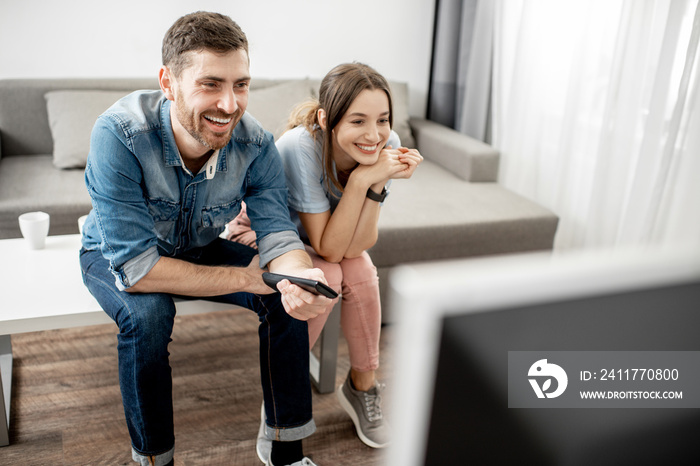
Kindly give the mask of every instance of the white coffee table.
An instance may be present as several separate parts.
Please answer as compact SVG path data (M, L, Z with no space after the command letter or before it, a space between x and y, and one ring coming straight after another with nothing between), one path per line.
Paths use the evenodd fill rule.
M80 235L48 236L45 249L31 251L23 238L0 240L0 294L2 305L0 309L0 447L9 445L9 428L12 370L12 357L11 334L109 323L113 323L83 284L79 263ZM310 375L314 384L321 393L328 393L335 389L340 316L340 300L330 315L319 339L319 357L310 352ZM185 315L232 309L234 305L194 299L190 300L176 300L177 315Z
M2 303L0 312L0 446L9 445L9 421L11 393L12 363L11 334L108 323L113 323L83 284L79 263L80 235L48 236L45 249L30 251L23 238L0 240L0 297ZM231 309L233 305L199 300L177 301L177 310L179 315Z

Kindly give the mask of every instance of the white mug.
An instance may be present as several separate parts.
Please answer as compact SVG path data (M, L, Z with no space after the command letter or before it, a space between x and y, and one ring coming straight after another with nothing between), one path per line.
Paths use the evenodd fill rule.
M45 241L48 234L50 222L50 215L44 212L37 211L25 213L19 216L19 223L22 234L26 240L30 249L43 249L45 246Z
M79 217L78 222L79 233L82 235L83 229L84 224L87 218L87 215L82 215L84 216Z

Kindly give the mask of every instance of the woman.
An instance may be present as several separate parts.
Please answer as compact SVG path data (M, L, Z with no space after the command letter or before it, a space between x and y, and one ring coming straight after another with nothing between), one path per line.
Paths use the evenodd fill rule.
M377 272L366 250L375 245L380 208L388 193L388 187L392 179L410 178L422 158L417 150L401 147L398 135L391 130L393 119L391 93L388 83L378 72L363 63L341 64L330 71L321 82L318 101L305 102L293 112L288 125L289 130L276 142L283 161L289 190L289 207L315 266L323 270L330 286L342 294L341 326L349 346L351 370L344 384L336 391L341 404L353 420L360 438L367 445L377 448L387 446L389 439L388 427L382 416L380 390L374 372L378 368L381 313ZM311 347L316 343L332 305L327 312L308 322Z

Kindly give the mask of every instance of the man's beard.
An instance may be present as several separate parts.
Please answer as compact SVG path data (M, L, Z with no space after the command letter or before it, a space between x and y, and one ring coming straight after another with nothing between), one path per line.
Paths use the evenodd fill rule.
M233 131L240 120L243 113L240 108L232 114L228 114L214 111L205 114L216 118L225 119L231 118L233 120L229 129L224 133L214 133L203 121L202 123L203 115L195 115L194 111L186 104L182 94L178 92L177 104L175 106L175 112L179 122L192 137L198 142L204 146L212 150L218 150L226 146L230 141Z

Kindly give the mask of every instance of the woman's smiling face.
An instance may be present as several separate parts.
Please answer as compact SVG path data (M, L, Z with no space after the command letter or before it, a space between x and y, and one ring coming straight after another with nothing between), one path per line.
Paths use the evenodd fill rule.
M391 131L389 101L385 92L379 89L371 90L366 89L359 93L339 122L332 131L333 149L333 157L337 167L341 170L348 170L352 168L358 163L364 165L373 165L378 159L379 153L384 147L390 135Z

